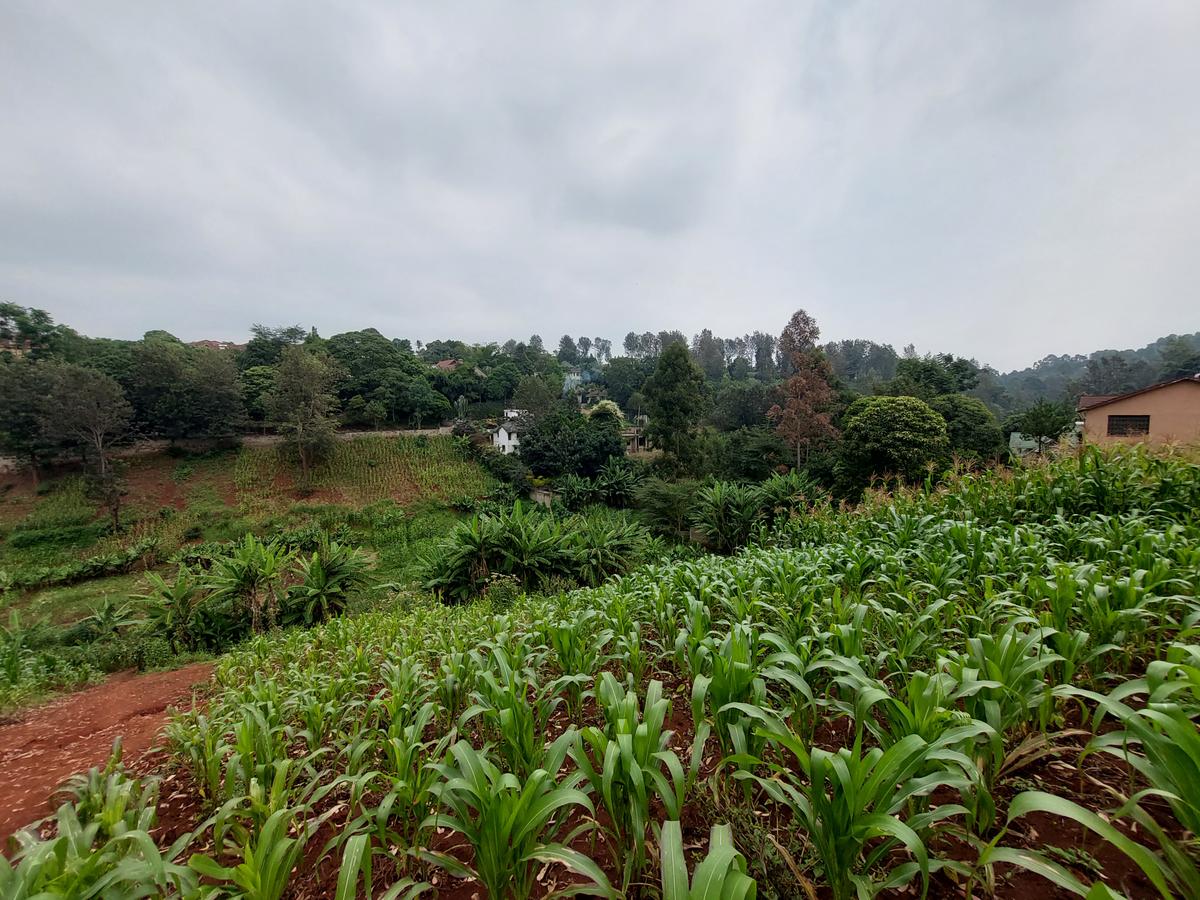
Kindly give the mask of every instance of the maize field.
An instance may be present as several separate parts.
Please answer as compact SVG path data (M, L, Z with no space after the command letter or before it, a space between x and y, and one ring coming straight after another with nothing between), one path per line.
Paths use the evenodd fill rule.
M594 588L556 595L526 595L504 609L484 601L448 607L428 597L400 598L388 609L253 639L219 661L210 698L169 725L174 791L187 791L189 816L166 831L154 822L156 783L116 769L82 780L58 813L56 837L34 839L0 870L0 896L371 897L534 897L568 895L663 898L1085 897L1200 897L1200 635L1200 466L1181 458L1088 451L1076 458L954 479L944 487L870 498L856 511L795 516L738 555L650 564Z

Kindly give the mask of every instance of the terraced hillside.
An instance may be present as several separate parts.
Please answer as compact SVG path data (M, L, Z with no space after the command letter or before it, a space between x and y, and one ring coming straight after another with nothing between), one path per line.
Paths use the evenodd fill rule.
M248 533L301 542L342 530L369 553L379 581L402 579L424 543L441 535L461 517L455 508L471 505L498 485L451 437L367 437L338 443L302 489L295 482L295 465L274 447L253 446L209 454L140 456L130 460L122 475L128 490L122 500L119 530L114 531L80 476L68 473L35 483L28 476L0 481L0 610L6 622L0 637L0 654L9 661L0 670L0 711L131 665L167 665L186 661L131 636L142 611L132 599L152 591L151 573L174 575L179 562L242 539Z

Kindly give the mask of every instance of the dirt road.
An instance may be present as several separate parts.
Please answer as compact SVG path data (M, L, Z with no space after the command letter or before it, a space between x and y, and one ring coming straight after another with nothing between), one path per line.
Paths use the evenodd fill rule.
M119 673L97 686L73 693L36 709L14 724L0 726L0 846L18 829L53 812L51 797L66 778L107 761L115 737L122 736L126 763L130 763L160 742L160 731L168 718L167 707L185 707L191 704L195 687L209 680L212 664L200 663L169 672L143 674Z

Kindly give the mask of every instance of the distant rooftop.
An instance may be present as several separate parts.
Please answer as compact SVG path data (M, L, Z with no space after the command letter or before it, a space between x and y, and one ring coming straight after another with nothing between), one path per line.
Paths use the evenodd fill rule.
M1111 395L1081 395L1077 408L1080 412L1095 408L1115 401L1143 394L1181 383L1200 383L1200 372L1191 376L1173 379L1161 382L1136 390L1121 394Z
M246 344L241 344L235 342L205 339L189 342L188 346L216 350L227 350L240 351L246 349Z

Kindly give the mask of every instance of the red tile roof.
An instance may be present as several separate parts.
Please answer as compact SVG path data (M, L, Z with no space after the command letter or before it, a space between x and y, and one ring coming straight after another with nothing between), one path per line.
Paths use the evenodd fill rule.
M1174 379L1122 394L1114 395L1085 395L1081 397L1077 406L1077 411L1081 412L1102 406L1112 402L1136 396L1176 384L1183 383L1193 383L1200 384L1200 372L1193 376Z

